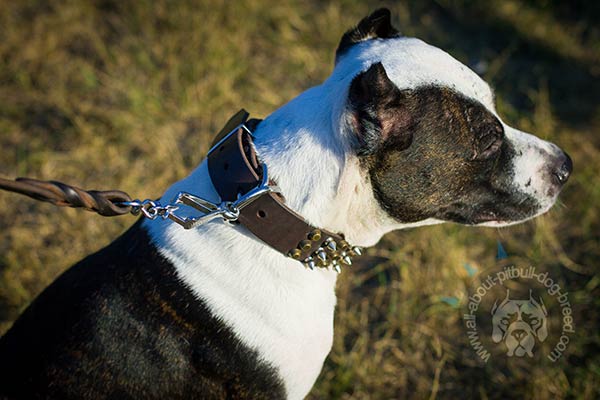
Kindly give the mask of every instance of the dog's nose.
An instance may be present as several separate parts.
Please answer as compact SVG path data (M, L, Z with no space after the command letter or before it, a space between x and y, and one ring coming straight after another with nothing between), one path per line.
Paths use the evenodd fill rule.
M522 329L516 329L512 331L511 334L516 340L520 342L522 338L526 336L526 331Z
M559 185L564 185L567 181L572 172L573 166L572 161L570 157L567 153L563 152L552 173L555 180Z

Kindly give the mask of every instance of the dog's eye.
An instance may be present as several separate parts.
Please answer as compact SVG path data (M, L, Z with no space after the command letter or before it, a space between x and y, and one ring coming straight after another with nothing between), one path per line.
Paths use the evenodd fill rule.
M485 128L485 132L482 133L477 142L473 156L473 160L485 160L496 154L501 148L503 141L503 127L499 124L494 124Z

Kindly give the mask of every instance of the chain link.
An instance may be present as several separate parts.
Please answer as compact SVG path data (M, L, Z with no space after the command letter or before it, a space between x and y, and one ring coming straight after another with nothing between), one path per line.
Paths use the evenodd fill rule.
M279 187L268 185L268 174L266 165L263 165L263 178L261 184L243 195L233 202L227 201L217 204L186 192L180 192L171 203L163 206L157 201L147 199L142 201L137 199L132 201L121 202L117 205L124 206L130 206L132 215L142 214L149 219L154 220L159 217L163 219L169 219L188 229L198 226L211 220L220 217L225 221L230 222L238 221L241 210L259 197L267 193L280 191ZM176 215L175 211L179 210L180 205L190 206L204 214L196 217L184 217Z
M141 213L147 218L153 220L160 216L163 219L167 219L173 212L179 209L179 206L174 205L170 204L163 207L159 202L152 200L146 199L142 201L137 199L131 201L118 203L121 205L132 207L131 212L134 215L138 215Z

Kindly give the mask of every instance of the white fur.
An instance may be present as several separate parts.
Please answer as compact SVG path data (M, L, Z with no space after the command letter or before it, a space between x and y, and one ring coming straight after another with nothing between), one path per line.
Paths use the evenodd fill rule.
M442 50L415 38L401 38L383 40L379 39L364 42L354 46L339 61L333 76L329 79L335 79L335 74L356 76L356 69L365 70L374 63L381 61L389 78L401 89L413 89L424 86L442 86L451 88L469 98L479 101L490 110L494 111L493 94L488 84L467 67Z
M450 86L467 96L479 100L493 111L493 99L489 87L471 71L447 54L416 39L394 39L385 41L373 40L356 46L341 58L330 78L321 85L310 89L276 111L262 122L255 133L257 152L282 190L288 205L316 226L345 233L350 243L366 246L374 245L384 233L396 229L442 222L434 219L407 225L392 220L376 203L367 175L359 168L357 159L350 150L345 114L347 94L352 78L376 61L381 61L390 77L400 89L432 84ZM174 264L181 279L201 299L207 303L213 313L234 330L242 342L258 351L262 359L277 368L284 381L289 399L301 399L307 394L317 377L332 344L336 272L323 270L308 271L300 264L271 249L240 227L233 227L217 220L188 232L169 221L146 221L145 225L162 254ZM186 191L217 202L218 198L209 178L205 161L192 174L169 189L162 198L164 202L171 200L178 191ZM523 140L514 133L510 140Z
M532 196L538 201L539 205L538 211L525 220L508 222L500 222L494 221L478 224L482 226L497 227L503 227L517 224L536 217L548 211L554 204L558 196L559 190L553 189L552 177L549 169L548 162L551 158L556 158L561 151L557 146L532 135L518 130L504 124L506 138L512 142L514 148L517 153L513 159L513 168L514 174L513 183L517 190Z
M534 136L505 125L505 129L506 137L511 140L517 154L514 158L513 162L514 170L514 183L520 191L529 194L538 199L540 203L540 213L546 212L554 203L558 194L558 190L553 190L549 196L548 192L551 186L552 178L548 165L548 160L557 157L561 150L555 145L551 143L540 139Z
M258 352L262 359L277 368L285 384L290 399L302 399L311 388L319 373L323 362L331 347L333 336L333 315L335 304L334 290L336 273L328 270L308 271L297 262L285 257L256 239L242 228L215 221L199 228L187 231L169 221L146 221L145 224L162 255L172 262L183 282L201 299L206 302L212 313L233 329L241 341ZM218 200L208 176L206 161L191 176L173 186L165 195L164 199L170 199L180 190L196 193L208 199Z

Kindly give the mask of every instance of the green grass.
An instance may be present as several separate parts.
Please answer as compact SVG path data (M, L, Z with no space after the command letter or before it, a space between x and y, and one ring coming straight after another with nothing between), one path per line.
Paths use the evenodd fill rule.
M445 49L466 64L488 63L483 76L497 88L498 107L507 122L560 144L574 159L575 171L557 206L543 217L523 225L497 230L446 225L392 233L368 253L362 264L340 276L335 345L310 399L470 398L594 399L600 396L600 294L598 264L600 257L600 135L600 52L599 7L588 1L412 1L397 3L346 1L239 2L225 1L70 1L60 2L22 1L0 3L0 177L24 176L61 180L87 188L120 188L137 197L157 198L168 185L184 176L203 159L213 134L242 106L261 118L304 90L326 78L332 69L334 51L343 32L372 10L386 3L392 10L395 23L404 34L418 36ZM481 364L467 342L460 309L472 280L463 265L483 270L492 266L498 239L510 254L548 271L570 292L577 327L565 356L556 364L526 362ZM132 217L106 219L81 211L59 208L0 192L0 333L4 332L29 302L70 264L105 245L134 221ZM443 298L457 298L456 308Z

